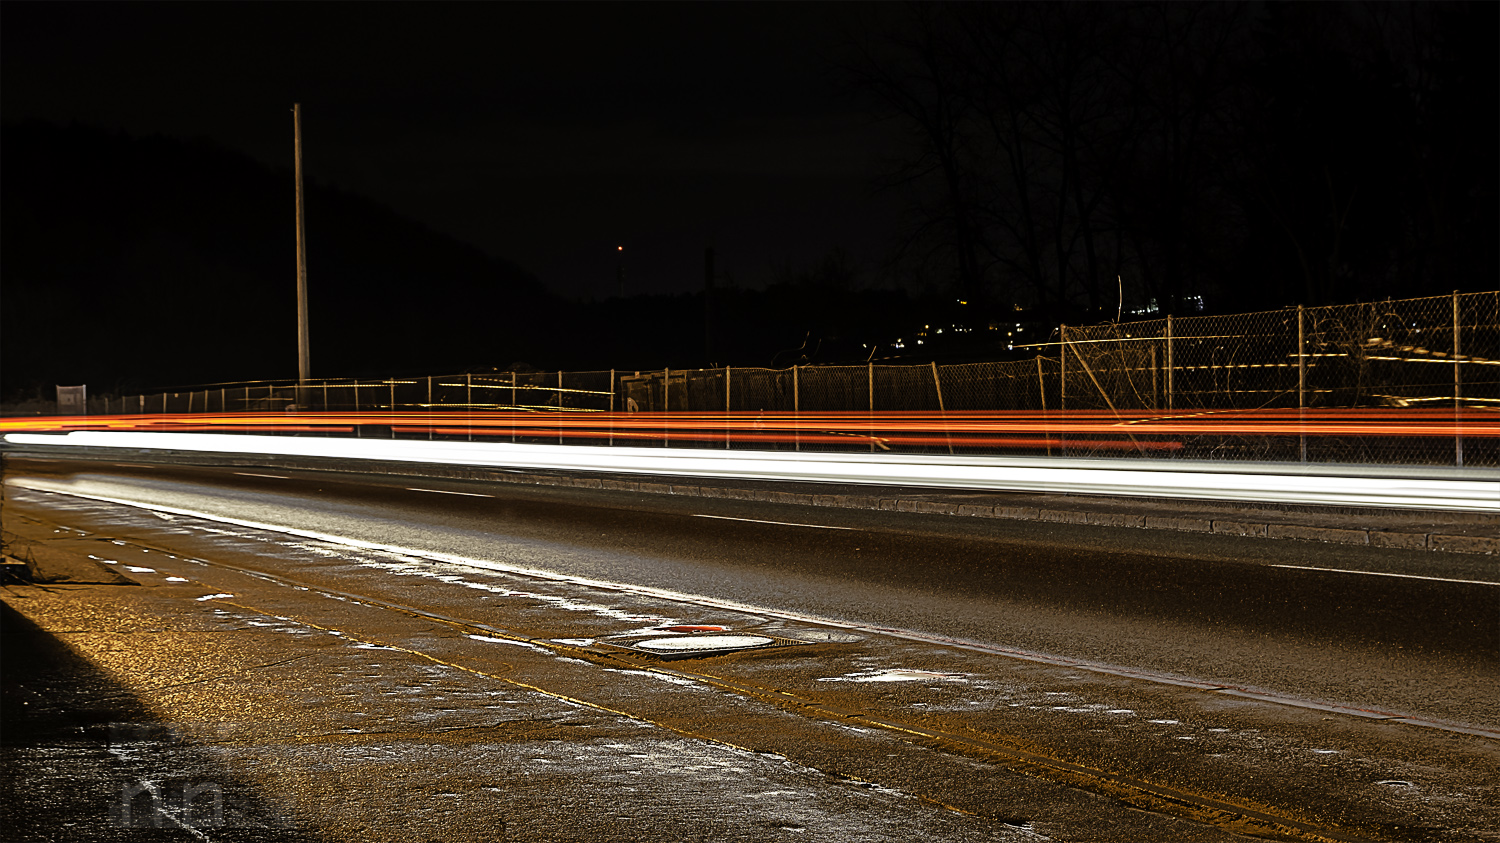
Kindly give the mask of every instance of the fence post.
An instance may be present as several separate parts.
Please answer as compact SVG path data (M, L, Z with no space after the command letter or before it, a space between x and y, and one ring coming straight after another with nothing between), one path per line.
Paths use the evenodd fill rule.
M557 428L559 445L564 444L563 437L563 407L564 403L563 380L563 373L560 369L558 372L558 424Z
M1299 410L1305 409L1306 373L1305 326L1305 310L1302 305L1298 305L1297 310L1298 350L1297 354L1298 360L1298 386Z
M1159 411L1161 405L1159 394L1158 359L1157 347L1153 344L1150 346L1151 360L1152 388L1152 398L1151 407L1153 412Z
M1454 381L1455 445L1455 464L1459 467L1464 466L1463 438L1461 433L1462 399L1461 361L1461 317L1459 292L1455 290L1452 296Z
M250 400L250 387L247 385L245 388L245 395L244 402L242 407L242 411L248 411Z
M517 442L517 423L519 416L519 408L517 402L516 372L510 372L511 386L512 444Z
M472 393L472 374L467 372L465 374L466 400L465 404L467 439L469 441L473 441L472 426L472 414L473 410Z
M950 456L954 453L946 417L946 412L939 375L935 360L931 362L931 368L933 377L941 416L942 416L945 433L945 438Z
M726 364L725 371L725 444L726 449L731 449L731 432L730 428L731 424L729 416L731 412L731 367Z
M873 418L874 405L873 368L873 363L867 363L867 380L869 396L869 419L868 434L870 438L870 452L875 453L875 440Z
M1066 332L1066 326L1061 323L1059 327L1060 345L1060 411L1066 413L1066 353L1067 349Z
M434 440L433 426L434 428L433 401L433 376L427 376L427 398L426 402L427 418L427 423L429 435L429 441ZM325 396L326 394L326 381L325 383Z
M794 364L793 370L794 404L794 450L800 451L800 400L799 377L799 366Z
M1067 350L1066 329L1065 324L1060 324L1059 328L1060 344L1060 372L1059 383L1060 393L1059 404L1062 417L1061 421L1063 425L1059 432L1059 444L1061 456L1067 457L1066 436L1066 357Z
M1038 379L1039 395L1042 409L1045 414L1047 408L1045 396L1045 390L1044 373L1042 359L1042 355L1039 353L1036 358Z
M1298 305L1297 311L1298 349L1297 353L1298 361L1299 437L1300 462L1307 463L1307 444L1305 432L1306 382L1305 313L1304 306Z
M1166 405L1169 412L1174 408L1174 370L1173 327L1173 317L1169 314L1166 318L1166 371L1165 375L1166 385Z
M670 447L670 427L669 420L666 414L670 408L670 368L664 368L663 389L663 409L662 407L663 439L664 447Z
M613 446L613 435L615 404L616 376L616 370L610 369L610 390L608 410L609 410L609 434L608 445Z

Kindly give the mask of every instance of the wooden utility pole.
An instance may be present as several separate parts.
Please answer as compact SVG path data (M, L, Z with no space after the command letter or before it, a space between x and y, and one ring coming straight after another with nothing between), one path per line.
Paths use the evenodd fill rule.
M306 274L301 131L300 126L300 103L295 103L292 110L294 115L294 152L296 191L296 241L299 386L305 387L310 377L310 355L306 287Z

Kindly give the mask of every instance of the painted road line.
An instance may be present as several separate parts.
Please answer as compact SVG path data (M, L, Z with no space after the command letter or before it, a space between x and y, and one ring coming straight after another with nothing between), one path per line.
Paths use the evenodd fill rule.
M842 530L851 530L855 528L847 527L776 521L735 517L704 514L693 514L693 517L709 518L723 520L731 520L755 523L825 529Z
M426 489L411 487L405 487L408 491L428 492L433 493L479 497L488 498L493 498L493 495L477 493L471 493L443 490Z
M258 477L274 479L290 479L289 477L283 476L265 474L242 472L234 472L235 475Z
M1407 574L1326 568L1319 567L1278 564L1267 566L1272 567L1314 571L1380 576L1455 583L1500 586L1500 582L1435 577Z

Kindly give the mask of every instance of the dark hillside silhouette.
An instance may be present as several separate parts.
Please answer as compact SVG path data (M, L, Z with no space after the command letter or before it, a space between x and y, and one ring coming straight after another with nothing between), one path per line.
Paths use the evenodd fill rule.
M133 137L90 128L30 123L4 126L3 252L3 390L7 395L61 383L89 382L95 391L296 376L293 181L289 171L271 171L249 158L205 142ZM369 200L313 181L306 194L313 373L319 377L387 374L394 371L450 370L542 356L559 304L523 271L408 220Z

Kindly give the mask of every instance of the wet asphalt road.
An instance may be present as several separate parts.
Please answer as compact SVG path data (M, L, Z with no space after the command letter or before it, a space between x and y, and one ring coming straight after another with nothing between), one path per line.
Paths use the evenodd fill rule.
M874 627L894 628L1336 703L1493 727L1500 722L1500 573L1493 557L1142 530L793 506L717 499L687 499L592 490L263 469L213 469L11 460L7 479L80 494L142 503L604 581L625 583Z

